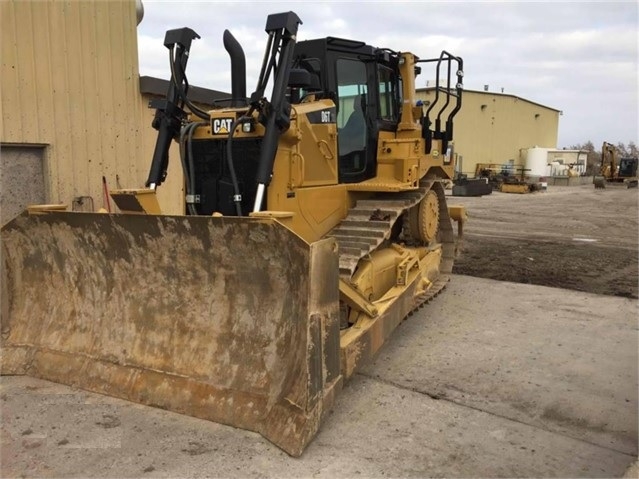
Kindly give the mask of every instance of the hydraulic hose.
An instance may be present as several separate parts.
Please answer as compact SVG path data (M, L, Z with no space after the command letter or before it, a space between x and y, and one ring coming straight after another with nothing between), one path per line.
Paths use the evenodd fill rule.
M232 149L233 135L237 126L251 120L251 114L253 109L251 108L247 114L236 119L233 123L229 132L226 148L227 165L228 165L234 192L233 201L234 202L237 216L242 216L242 211L241 206L242 199L236 174L232 157Z
M191 181L190 169L187 163L188 161L186 147L186 137L188 130L192 128L193 122L181 128L179 145L180 149L180 157L183 170L185 185L185 198L187 199L186 206L189 214L193 215L197 214L193 205L187 201L189 196L193 194L193 190L194 186Z
M195 204L191 201L189 201L195 194L195 172L192 148L192 136L194 131L197 127L207 125L205 122L192 122L182 128L180 134L180 155L185 181L185 186L187 203L186 203L189 214L194 215L198 214Z
M205 120L210 120L210 115L197 107L191 103L187 96L183 86L182 82L178 82L175 69L174 49L173 47L169 49L170 62L171 76L171 80L174 84L179 95L182 100L189 108L195 115ZM182 69L181 74L182 80L186 83L188 89L188 81L185 73Z
M193 133L197 127L209 125L207 122L199 122L194 124L189 130L187 134L187 146L188 160L190 180L193 190L191 194L195 194L194 188L195 186L195 175L194 158L192 146L192 141ZM191 214L198 214L194 203L192 203L194 213Z

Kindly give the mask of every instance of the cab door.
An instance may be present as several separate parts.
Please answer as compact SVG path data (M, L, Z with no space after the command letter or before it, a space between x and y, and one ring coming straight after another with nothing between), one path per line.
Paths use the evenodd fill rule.
M339 183L348 183L359 182L375 176L375 165L376 131L375 124L376 110L375 103L370 96L372 93L369 87L371 78L370 63L362 60L360 55L349 57L336 54L335 63L337 103L337 120L339 164Z

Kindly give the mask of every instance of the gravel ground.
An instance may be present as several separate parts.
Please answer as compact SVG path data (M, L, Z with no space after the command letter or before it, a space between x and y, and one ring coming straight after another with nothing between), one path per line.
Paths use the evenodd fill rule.
M599 294L633 298L638 298L639 227L638 222L638 190L619 187L596 190L590 185L571 187L551 187L545 192L522 195L495 192L488 196L475 198L449 197L449 204L466 204L469 215L462 254L454 266L454 273L500 280L557 287Z

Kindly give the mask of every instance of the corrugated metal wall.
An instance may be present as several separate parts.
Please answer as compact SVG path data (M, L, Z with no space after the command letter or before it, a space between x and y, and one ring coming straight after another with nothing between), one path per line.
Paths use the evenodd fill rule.
M1 141L5 144L46 144L45 177L48 202L71 203L74 197L86 195L94 197L96 208L103 205L102 178L104 174L112 188L116 186L116 174L122 187L141 187L146 179L156 132L150 128L151 111L146 109L148 100L141 97L139 86L135 0L29 1L0 1L2 72L2 108ZM180 212L181 180L179 170L161 194L162 206L171 204L170 213Z
M463 172L473 176L476 163L506 163L512 159L517 166L525 163L525 158L520 158L520 150L536 146L551 148L557 148L559 112L555 110L515 96L472 91L464 91L463 96L462 108L454 120L454 137L456 153L463 156ZM433 101L435 93L431 90L419 90L416 97L426 101Z

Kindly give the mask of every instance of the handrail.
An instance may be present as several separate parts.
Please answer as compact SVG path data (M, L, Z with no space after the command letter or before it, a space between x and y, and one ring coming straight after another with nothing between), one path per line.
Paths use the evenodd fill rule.
M425 116L429 126L432 124L430 117L431 111L439 104L440 96L440 92L445 95L445 101L439 110L435 119L434 138L449 141L453 139L453 119L461 108L462 104L463 78L463 59L443 50L438 58L422 60L418 60L417 63L430 63L437 62L436 69L436 73L435 98L427 110ZM451 97L456 97L455 106L446 119L445 124L446 128L443 131L441 126L443 113L449 106L451 101ZM457 69L456 73L457 79L454 89L451 88L452 66L453 62L456 62ZM443 63L446 67L446 87L440 86L440 74Z

